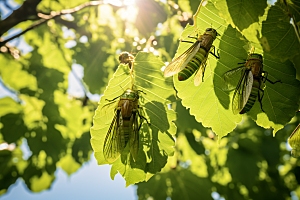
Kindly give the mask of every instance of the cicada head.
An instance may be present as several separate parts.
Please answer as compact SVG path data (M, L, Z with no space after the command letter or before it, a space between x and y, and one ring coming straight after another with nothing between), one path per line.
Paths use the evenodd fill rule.
M207 28L205 32L205 34L207 34L212 35L215 39L217 35L218 36L221 34L218 34L216 30L212 28Z
M247 60L254 59L252 60L256 59L254 60L260 60L258 61L263 62L263 58L261 54L252 53L251 55L250 53L247 59Z

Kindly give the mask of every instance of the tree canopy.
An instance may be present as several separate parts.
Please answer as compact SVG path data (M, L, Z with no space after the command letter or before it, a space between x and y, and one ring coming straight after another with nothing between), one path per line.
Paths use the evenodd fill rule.
M137 193L139 199L247 199L293 199L300 196L300 162L291 156L287 139L300 122L299 104L300 98L299 70L300 66L300 39L299 34L300 14L300 2L296 0L261 1L223 0L184 1L180 0L91 1L81 0L70 1L22 0L1 1L0 36L0 75L1 87L8 95L0 94L0 196L21 177L31 191L38 192L50 188L55 178L54 173L59 166L69 175L75 172L88 160L94 150L98 164L111 164L111 179L119 172L124 178L127 185L138 184ZM275 84L265 81L260 91L264 94L261 100L257 99L250 111L244 114L233 114L232 103L235 94L235 87L231 90L225 90L224 73L244 65L250 52L263 55L263 74L272 82L281 81ZM209 28L215 29L219 34L212 43L219 58L209 55L202 64L205 68L203 82L198 86L194 86L194 74L186 81L179 81L177 74L166 79L163 72L168 63L184 54L204 33ZM136 91L139 97L133 105L131 118L127 119L120 113L122 96L127 88ZM109 142L115 142L114 146L118 156L115 160L106 160L104 146ZM127 145L119 146L123 141L109 139L110 134L129 134ZM119 54L128 51L135 58L120 65ZM27 145L32 153L25 158L21 145ZM133 123L133 129L120 128L125 123ZM135 129L138 143L132 142ZM122 99L128 103L133 99ZM138 155L133 153L136 148Z

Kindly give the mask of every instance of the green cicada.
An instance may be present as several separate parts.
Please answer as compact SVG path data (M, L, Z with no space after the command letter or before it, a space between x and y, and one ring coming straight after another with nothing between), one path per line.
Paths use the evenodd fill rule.
M132 64L133 66L134 59L135 57L131 54L127 52L122 52L121 54L120 52L119 59L120 63L124 64L128 64L128 65L131 70Z
M194 79L194 83L197 87L203 80L208 54L210 53L219 59L219 57L215 53L215 47L212 45L217 36L219 35L215 29L211 28L207 28L204 34L199 37L200 38L194 37L189 37L197 40L196 42L186 41L181 41L184 42L192 43L194 44L181 55L175 59L165 68L164 73L164 77L168 77L178 73L178 80L181 81L185 80L192 76L196 72Z
M138 103L139 97L139 90L134 90L128 89L120 96L108 101L114 101L118 98L120 98L117 106L115 109L115 114L105 138L103 149L104 158L110 163L111 163L118 159L128 142L130 146L130 152L134 161L136 161L138 156L139 142L139 131L144 119L149 124L146 118L142 115L141 108Z
M232 110L234 114L242 114L248 112L252 107L256 101L257 97L261 107L261 110L264 112L262 105L262 101L264 93L265 82L267 81L273 84L281 81L277 81L273 82L267 78L268 74L266 71L263 71L263 58L261 54L250 53L245 63L238 63L243 65L242 66L228 71L222 76L225 81L225 90L229 91L235 88L235 89L232 101Z
M299 124L294 131L293 131L288 140L289 144L290 145L292 149L291 153L292 157L296 158L300 157L300 124Z

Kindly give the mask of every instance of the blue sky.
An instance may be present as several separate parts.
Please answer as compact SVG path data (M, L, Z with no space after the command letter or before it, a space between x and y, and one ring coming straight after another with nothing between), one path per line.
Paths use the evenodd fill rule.
M29 190L22 179L19 179L15 184L10 186L7 193L0 196L0 200L41 200L39 199L48 200L64 200L68 199L77 200L87 199L91 200L96 199L103 199L108 200L112 199L133 200L137 199L136 190L137 186L129 186L125 189L125 182L119 173L116 175L115 180L111 180L110 175L110 165L104 165L98 166L93 154L91 156L91 160L83 165L80 169L69 177L61 168L58 168L55 173L56 178L49 190L46 190L39 193L34 193Z

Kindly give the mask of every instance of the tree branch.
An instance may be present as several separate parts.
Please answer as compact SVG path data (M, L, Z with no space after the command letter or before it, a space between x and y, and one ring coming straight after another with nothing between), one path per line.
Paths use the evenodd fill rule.
M8 30L21 22L25 21L33 17L36 17L37 15L36 7L40 2L42 0L26 0L21 7L13 11L13 13L7 17L7 18L2 21L0 21L0 28L1 26L0 32L0 36L1 36L8 31Z
M78 11L84 8L89 6L93 6L97 5L104 4L103 1L89 1L91 2L87 2L76 7L71 9L67 9L59 11L51 11L50 15L48 15L41 13L37 13L37 16L41 18L40 20L34 23L26 29L20 33L5 40L1 42L1 39L0 42L0 47L4 45L6 43L24 34L28 31L33 29L38 26L46 22L51 19L53 19L59 16L66 14L70 14ZM37 1L35 0L28 0L25 2L30 1ZM120 7L124 7L122 6L117 6Z

